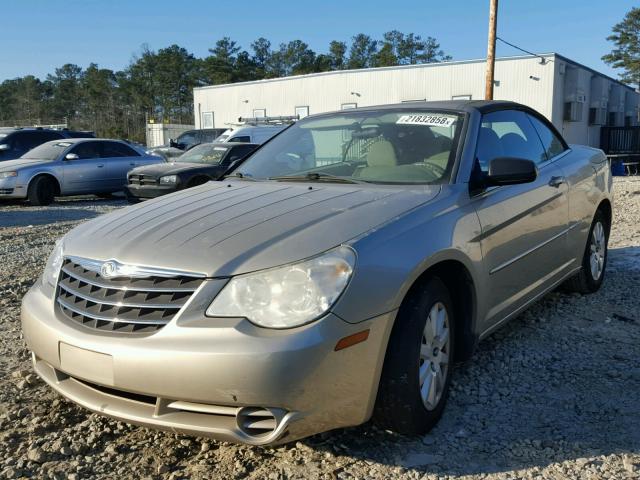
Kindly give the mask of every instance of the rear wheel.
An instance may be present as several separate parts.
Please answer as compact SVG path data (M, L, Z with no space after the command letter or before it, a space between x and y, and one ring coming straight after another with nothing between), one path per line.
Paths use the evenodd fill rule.
M440 419L448 396L454 340L455 325L451 300L448 290L437 277L428 280L420 290L407 299L400 310L391 334L383 368L376 405L375 421L384 428L403 434L415 435L427 433Z
M604 278L607 260L609 227L605 217L599 209L595 215L590 230L582 261L582 267L580 272L566 282L565 286L568 290L585 294L596 292L600 287Z
M32 180L28 187L27 196L30 203L35 206L43 206L51 204L54 200L56 192L56 186L54 182L51 178L44 176L40 176Z

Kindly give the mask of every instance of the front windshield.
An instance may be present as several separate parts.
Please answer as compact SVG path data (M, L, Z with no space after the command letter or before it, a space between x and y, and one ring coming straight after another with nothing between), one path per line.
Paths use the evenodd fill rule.
M175 162L184 163L193 163L220 164L228 149L228 147L219 146L208 144L201 144L189 150L176 159Z
M21 158L44 160L55 160L63 153L66 148L70 147L73 144L69 142L48 142L36 147L24 154Z
M306 176L317 178L323 174L329 182L331 176L352 181L394 184L425 184L448 183L456 156L463 116L459 113L444 111L415 111L400 108L396 110L359 111L320 116L299 121L265 145L246 161L238 171L239 176L261 179L288 176Z

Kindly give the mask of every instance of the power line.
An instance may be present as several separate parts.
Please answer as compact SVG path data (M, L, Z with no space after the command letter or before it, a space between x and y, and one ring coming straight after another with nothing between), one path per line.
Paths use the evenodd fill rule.
M540 55L524 49L505 40L497 36L496 39L507 45L508 45L518 50L533 56L540 58L541 62L539 62L543 65L547 63L548 62L553 62L553 60L546 59L546 58Z

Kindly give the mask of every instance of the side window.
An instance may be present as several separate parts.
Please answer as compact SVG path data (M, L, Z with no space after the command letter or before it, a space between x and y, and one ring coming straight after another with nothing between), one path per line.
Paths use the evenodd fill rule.
M224 162L225 166L239 159L246 157L254 148L249 146L240 146L234 149L227 157Z
M51 131L36 131L32 132L28 135L27 144L29 149L35 148L35 147L52 140L57 140L63 138L63 135L57 132Z
M31 132L18 132L13 135L11 139L12 145L13 148L20 151L27 151L33 148L39 144L34 143L34 138L31 134Z
M510 110L504 110L487 114L483 116L476 152L476 157L482 171L486 172L490 161L495 158L502 157L515 157L531 160L538 164L547 160L546 155L537 133L527 118L526 114L520 111Z
M101 146L99 142L82 142L71 149L69 153L73 153L77 154L80 159L88 159L99 158L100 154Z
M103 148L101 156L105 158L120 157L127 157L138 156L140 155L128 146L121 143L115 142L103 142Z
M547 158L550 159L565 151L564 145L560 138L546 125L539 119L531 115L527 115L533 125L539 136L545 150Z
M228 140L230 142L234 142L241 143L250 142L250 136L236 136L238 137L234 137Z
M186 132L178 137L177 139L177 143L182 144L189 145L193 144L197 142L195 132Z

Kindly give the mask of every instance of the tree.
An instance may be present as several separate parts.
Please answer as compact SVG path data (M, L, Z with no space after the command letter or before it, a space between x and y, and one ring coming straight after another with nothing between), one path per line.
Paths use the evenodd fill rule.
M349 53L348 68L353 69L366 68L375 66L375 58L377 51L378 42L366 34L360 33L353 37Z
M413 33L404 34L396 30L392 30L383 34L382 46L376 55L375 66L387 66L417 64L438 62L451 59L451 57L444 54L436 40L432 37L427 37L424 41L421 36Z
M620 78L623 82L636 85L640 87L640 8L634 7L625 15L624 20L613 26L612 30L613 34L606 38L607 40L614 43L615 47L610 53L603 56L602 60L613 67L623 69Z
M66 119L68 123L72 124L80 106L78 100L81 95L80 83L82 75L82 68L74 64L66 64L61 67L56 69L53 75L48 75L47 79L52 86L54 93L51 103L52 113L53 117L61 120Z
M309 48L308 44L300 40L294 40L287 43L282 43L278 51L273 56L279 76L299 75L311 73L315 71L315 67L316 55L314 51Z
M241 50L237 43L228 37L224 37L217 41L215 47L208 51L212 54L204 60L205 79L211 84L217 84L232 83L234 76L234 71L237 55Z
M331 70L340 70L345 68L346 60L347 45L345 42L335 41L331 41L329 47L329 56L331 63Z
M259 78L271 78L272 70L273 52L271 48L271 42L264 37L260 37L250 45L253 51L253 55L251 57L256 69L256 76Z

